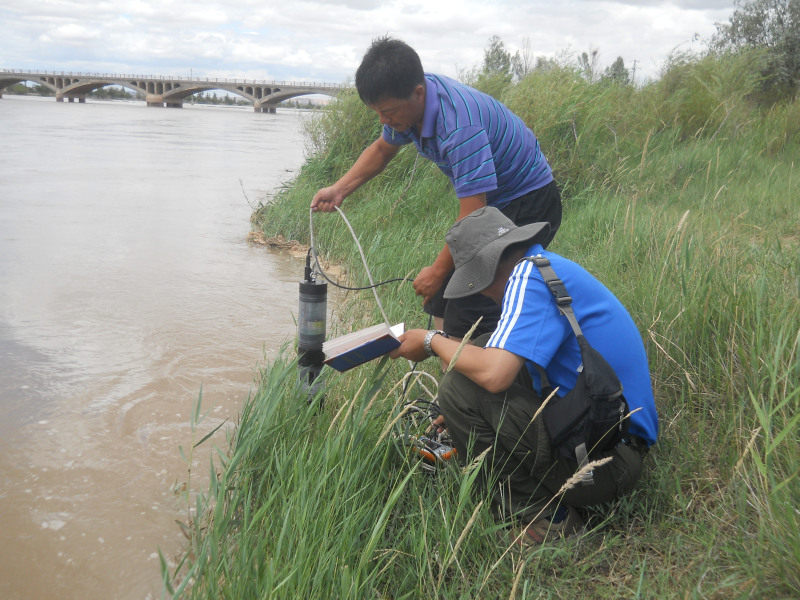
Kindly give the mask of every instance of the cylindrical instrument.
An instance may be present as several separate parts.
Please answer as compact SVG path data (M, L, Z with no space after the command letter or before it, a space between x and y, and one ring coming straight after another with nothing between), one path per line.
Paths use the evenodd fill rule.
M298 349L298 372L299 382L302 388L307 393L309 404L321 389L323 382L320 377L325 357L322 349L326 336L327 283L323 281L316 281L312 274L309 255L307 261L304 280L299 283Z

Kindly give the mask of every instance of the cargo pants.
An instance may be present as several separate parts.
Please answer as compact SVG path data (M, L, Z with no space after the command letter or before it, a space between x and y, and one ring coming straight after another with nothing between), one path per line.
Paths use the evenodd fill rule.
M593 485L578 484L564 493L563 498L555 500L542 512L544 507L578 468L577 463L564 457L553 448L541 415L531 421L543 401L535 391L528 370L523 366L514 383L504 392L490 393L460 373L452 371L446 375L438 391L439 406L462 465L468 464L477 456L491 447L484 460L480 480L484 491L490 493L493 512L497 520L526 522L548 516L563 504L580 508L613 500L630 492L641 474L643 456L647 449L643 443L629 440L610 450L592 455L591 460L612 456L612 462L593 470ZM476 339L473 344L484 346L491 334L486 334Z

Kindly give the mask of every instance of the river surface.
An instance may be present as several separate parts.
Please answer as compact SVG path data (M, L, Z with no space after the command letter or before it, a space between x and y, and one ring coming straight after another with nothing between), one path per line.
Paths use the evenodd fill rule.
M202 432L235 415L253 384L257 362L270 357L293 332L302 260L245 242L251 210L241 188L253 202L292 176L304 157L298 113L256 114L249 108L155 109L134 102L57 103L51 98L24 98L5 95L0 106L0 599L141 599L161 596L157 549L171 562L180 554L183 537L174 520L185 520L186 508L173 490L187 478L177 445L190 446L189 414L202 385L203 407L211 409ZM194 468L207 474L207 453ZM225 448L222 430L212 439Z

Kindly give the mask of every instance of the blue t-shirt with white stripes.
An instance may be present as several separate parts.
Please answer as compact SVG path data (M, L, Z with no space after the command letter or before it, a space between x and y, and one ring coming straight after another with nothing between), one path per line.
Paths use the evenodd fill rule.
M384 125L383 140L394 145L413 143L422 155L435 163L450 179L459 198L486 192L488 205L503 208L512 200L548 184L553 180L552 172L535 136L525 123L494 98L446 77L426 73L426 96L422 129L419 137L413 128L400 133Z
M631 416L630 433L645 439L650 446L656 442L658 431L658 419L655 407L646 353L640 333L625 307L605 286L579 265L560 256L543 250L538 244L529 249L525 256L543 256L549 259L554 272L563 282L572 300L573 309L584 336L614 369L623 386L623 392L631 410L643 408ZM559 387L557 394L562 397L574 387L582 361L577 340L567 318L559 313L555 298L532 261L522 261L514 269L505 288L501 318L486 347L502 348L526 359L536 390L540 391L540 378L533 362L543 367L553 388Z

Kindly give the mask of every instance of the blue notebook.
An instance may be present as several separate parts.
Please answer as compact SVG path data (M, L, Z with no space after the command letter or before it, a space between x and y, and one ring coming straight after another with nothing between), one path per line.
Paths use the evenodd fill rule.
M324 363L341 372L345 371L379 357L388 353L401 345L397 338L404 332L404 324L402 323L390 328L385 323L381 324L338 337L323 344L323 351L327 357Z

